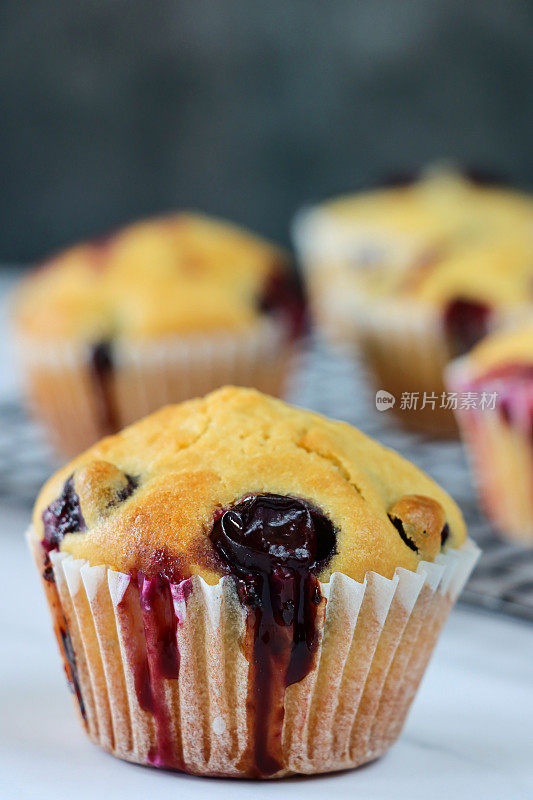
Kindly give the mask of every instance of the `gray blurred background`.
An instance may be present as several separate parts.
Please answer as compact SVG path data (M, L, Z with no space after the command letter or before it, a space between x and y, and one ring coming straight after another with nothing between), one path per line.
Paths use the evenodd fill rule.
M2 0L0 7L0 133L2 176L0 199L0 262L31 261L77 238L102 233L127 220L174 207L194 207L230 218L286 242L290 218L299 205L341 191L373 184L386 174L412 169L434 159L451 158L495 171L521 186L533 187L533 3L526 0L287 0L56 0Z

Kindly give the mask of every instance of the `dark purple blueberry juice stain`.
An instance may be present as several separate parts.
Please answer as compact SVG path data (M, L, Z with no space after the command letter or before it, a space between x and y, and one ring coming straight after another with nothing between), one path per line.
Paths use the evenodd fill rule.
M336 551L336 534L332 523L317 509L300 499L270 494L264 494L243 499L216 519L210 537L216 552L237 582L238 595L247 612L247 630L245 646L250 663L248 683L247 716L252 742L238 767L251 778L271 776L282 769L282 735L285 691L287 687L302 680L312 669L319 639L316 621L319 607L323 600L316 574L322 570Z
M80 684L74 649L64 614L60 612L61 605L55 584L53 569L49 555L52 550L58 550L65 534L86 531L86 526L81 510L79 498L75 490L73 474L65 481L61 494L42 513L44 537L41 543L43 550L43 578L48 586L47 592L51 593L51 606L54 617L56 633L63 661L69 687L76 696L82 717L87 720L86 711Z
M42 576L44 580L48 583L55 584L55 579L53 569L49 556L49 552L44 542L42 542L43 550L45 554Z
M159 577L150 580L139 576L138 581L140 596L140 603L147 630L146 634L149 656L154 673L159 677L166 678L178 678L180 658L176 638L177 620L174 609L169 581L165 578Z
M86 530L86 525L81 510L79 498L75 490L73 474L65 482L62 492L42 513L42 517L44 532L44 538L43 545L48 551L58 549L64 537L68 533L81 532Z
M140 707L154 718L155 744L149 751L148 760L153 766L184 771L183 750L179 721L175 719L175 713L169 706L167 695L168 680L178 681L180 669L180 655L177 640L177 627L183 620L178 619L174 605L174 595L186 602L192 591L192 582L188 579L174 585L165 577L160 575L150 579L140 573L131 575L129 585L118 607L118 611L127 627L125 635L128 660L133 669L135 693Z
M269 274L257 303L260 313L273 315L277 314L282 315L286 322L291 338L296 338L306 333L307 323L306 306L302 284L298 276L294 273L290 274L284 271L276 271Z
M180 657L177 642L177 619L174 608L170 583L166 578L160 577L149 579L139 575L138 580L139 599L144 625L146 645L146 664L140 665L140 669L135 681L138 700L142 708L153 715L156 729L156 747L152 749L149 755L150 762L156 766L183 770L182 744L178 725L174 725L165 694L165 679L179 679Z
M90 373L95 395L98 425L102 435L109 435L119 430L120 425L113 388L114 366L113 360L112 343L106 339L92 346L89 363Z
M82 717L87 722L86 711L80 684L74 649L68 628L67 620L61 610L61 605L55 582L53 567L50 560L50 551L59 550L64 536L70 533L81 533L86 531L86 524L81 509L80 500L74 486L74 478L72 474L65 482L61 493L42 513L44 535L41 543L43 555L42 575L52 611L58 644L62 655L69 688L76 695ZM128 474L126 487L118 495L118 501L123 501L135 491L139 481Z
M75 653L66 621L63 617L63 623L59 625L59 631L61 639L61 647L64 658L65 670L69 687L71 691L75 694L83 719L87 722L87 716L79 679Z
M511 424L513 419L513 415L512 404L508 398L502 398L499 402L497 407L502 421L507 425Z
M42 563L42 576L45 582L45 591L49 604L53 620L56 637L62 658L68 686L71 692L76 696L81 715L87 725L87 714L80 683L74 648L71 639L66 618L63 612L49 555L51 548L44 539L41 543Z
M449 345L453 356L463 355L488 333L491 313L491 307L484 303L462 298L456 298L448 303L444 311L444 326Z
M441 532L441 549L444 548L449 538L450 533L449 524L447 523L446 522Z

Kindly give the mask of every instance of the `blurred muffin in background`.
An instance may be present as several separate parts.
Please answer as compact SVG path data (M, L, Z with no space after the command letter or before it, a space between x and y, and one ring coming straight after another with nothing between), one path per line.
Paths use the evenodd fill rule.
M285 252L230 224L183 212L172 216L136 223L104 239L75 246L52 258L23 281L16 303L16 322L31 405L63 453L72 455L104 436L168 403L200 395L226 383L256 387L272 394L282 393L288 359L303 322L303 299Z
M522 543L533 542L533 321L510 330L498 332L486 338L466 356L453 362L447 369L448 387L460 396L456 413L477 483L481 502L488 516L501 533Z
M313 317L328 340L351 345L358 341L380 388L395 394L398 409L403 392L418 394L416 410L402 409L401 418L407 424L439 434L454 431L453 413L424 403L424 394L440 396L443 390L443 369L449 360L468 351L484 335L503 321L531 312L533 295L533 200L527 196L446 171L433 170L417 181L335 200L301 213L295 223L295 239L305 270Z

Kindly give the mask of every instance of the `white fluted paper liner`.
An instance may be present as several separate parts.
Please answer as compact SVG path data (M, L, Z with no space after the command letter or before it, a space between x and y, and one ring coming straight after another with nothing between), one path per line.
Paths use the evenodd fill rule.
M364 284L351 283L350 278L371 273L374 268L389 264L394 269L402 270L421 261L429 245L423 234L418 239L410 235L394 234L351 220L347 221L333 215L325 208L315 207L301 210L296 216L292 228L293 237L307 283L314 320L327 340L336 344L353 345L369 325L365 321L369 307L383 302L387 305L387 297L365 296ZM411 320L411 309L407 307L407 325ZM387 321L389 308L383 316ZM417 306L417 317L421 312ZM393 314L398 310L392 307Z
M293 228L294 239L303 265L313 318L325 340L353 352L360 351L374 374L376 387L392 393L396 399L395 411L399 408L403 393L419 393L417 411L402 410L398 418L408 426L436 433L454 433L453 415L436 408L421 410L424 393L440 395L444 389L442 372L450 357L450 351L440 309L405 298L369 293L366 288L364 277L374 268L389 264L391 269L402 270L421 261L428 246L423 236L416 241L411 237L387 237L382 231L340 221L321 208L312 208L297 215Z
M285 324L269 317L260 321L252 330L244 332L217 332L212 334L171 337L150 342L116 341L113 350L113 372L109 379L117 427L121 428L163 406L203 395L223 385L229 384L254 387L275 396L282 392L287 365L292 350ZM35 416L44 422L59 450L74 455L110 432L102 418L101 398L95 386L90 365L90 354L87 348L71 342L49 343L28 339L20 343L30 403Z
M424 390L429 392L442 390L443 386L442 371L449 358L450 353L439 310L415 303L384 298L373 303L358 302L356 315L359 341L372 368L386 383L394 385L397 391L402 390L412 392Z
M533 542L533 448L531 438L531 410L533 406L533 386L508 386L508 379L502 378L487 387L474 382L475 375L468 356L453 361L446 370L447 388L458 393L472 391L478 395L477 407L463 408L459 405L456 416L481 504L491 521L500 532L514 541L527 544ZM505 392L505 418L502 414L497 401L495 407L481 408L479 398L484 390L488 396L494 390L498 395Z
M140 707L135 685L135 661L146 647L141 607L134 591L125 603L130 577L102 566L93 567L64 553L50 553L55 584L44 581L48 595L56 589L71 638L85 710L85 725L91 739L118 757L144 764L165 765L171 760L189 772L207 775L243 776L239 764L253 733L248 730L246 707L249 666L239 643L245 627L245 613L237 598L232 579L225 578L212 587L197 576L172 587L172 599L177 622L176 636L180 659L179 678L159 680L166 727L165 758L161 758L159 720ZM398 567L392 580L370 572L361 584L338 572L320 588L326 600L325 614L318 620L320 639L313 668L303 680L286 688L282 740L282 767L275 777L296 773L317 773L357 766L382 754L398 736L442 625L477 559L480 550L469 541L458 550L449 550L433 563L421 562L416 573ZM39 570L43 570L43 550L30 531L29 539Z

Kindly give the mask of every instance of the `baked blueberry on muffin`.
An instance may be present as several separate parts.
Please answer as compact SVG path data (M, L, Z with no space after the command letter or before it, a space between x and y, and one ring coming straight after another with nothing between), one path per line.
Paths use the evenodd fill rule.
M375 374L378 387L392 392L399 400L403 392L419 393L416 412L401 411L401 417L405 423L437 433L454 429L451 411L437 412L430 403L423 407L423 393L440 395L443 390L443 369L449 360L468 351L484 334L510 318L518 318L531 309L533 278L533 202L530 197L449 172L435 173L403 185L330 201L302 215L296 226L297 243L304 263L313 314L328 338L352 344L357 340Z
M108 751L131 761L200 774L270 778L295 773L315 773L352 767L379 756L397 739L440 629L475 560L477 549L467 541L463 518L451 498L417 468L348 425L299 410L249 389L224 388L204 398L165 408L91 448L61 470L46 484L37 502L29 540L43 578L67 671L88 735Z
M489 518L501 533L523 543L533 542L533 321L512 329L498 332L484 339L466 356L452 363L447 372L449 389L457 393L458 399L456 412L461 432L470 457L482 504Z
M190 214L176 215L135 224L103 240L80 245L55 256L23 282L17 302L16 320L32 404L62 450L72 455L101 438L165 404L197 396L226 383L250 385L276 395L283 390L287 361L303 320L302 296L284 252L229 224Z

